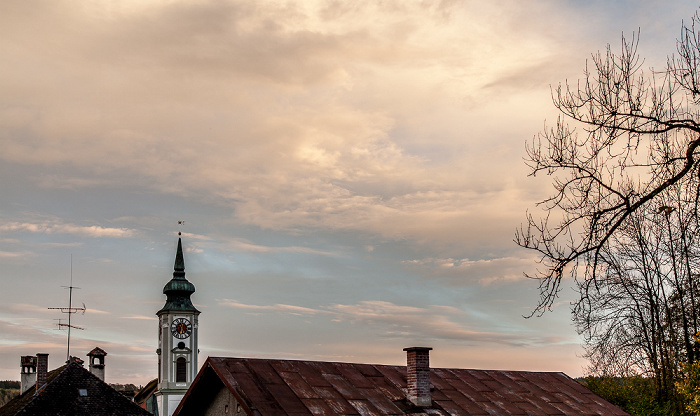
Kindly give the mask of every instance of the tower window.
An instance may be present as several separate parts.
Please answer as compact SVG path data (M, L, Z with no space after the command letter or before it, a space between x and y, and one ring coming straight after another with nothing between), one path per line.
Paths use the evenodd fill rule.
M176 382L186 382L187 368L187 360L183 357L181 357L176 360Z

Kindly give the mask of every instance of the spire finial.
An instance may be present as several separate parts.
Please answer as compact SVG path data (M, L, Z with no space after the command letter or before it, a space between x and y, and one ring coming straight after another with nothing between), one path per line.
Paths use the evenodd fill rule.
M180 277L184 278L184 272L185 268L184 263L184 259L182 247L181 238L178 238L178 243L174 268L176 277Z
M178 223L178 235L181 236L181 231L180 226L185 224L185 221L183 220L179 220Z

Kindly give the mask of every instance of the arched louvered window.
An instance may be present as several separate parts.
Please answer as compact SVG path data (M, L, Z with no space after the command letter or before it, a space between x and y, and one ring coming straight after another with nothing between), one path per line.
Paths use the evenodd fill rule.
M186 382L187 370L187 362L186 358L182 357L181 357L176 360L176 382Z

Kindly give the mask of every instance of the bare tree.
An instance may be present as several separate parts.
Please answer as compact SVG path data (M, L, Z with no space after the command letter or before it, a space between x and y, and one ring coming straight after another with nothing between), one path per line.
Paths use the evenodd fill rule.
M578 281L581 297L574 305L573 311L575 326L584 336L590 374L602 376L621 376L642 375L653 379L659 401L675 403L680 410L680 402L676 400L674 384L680 378L680 363L693 363L699 359L694 335L698 332L698 290L696 281L700 270L700 254L697 247L700 230L694 198L687 188L696 189L698 184L695 179L682 186L675 185L667 188L656 200L634 212L600 250L599 275L595 283L583 280Z
M542 314L556 302L564 276L575 277L581 287L596 286L604 273L602 263L606 246L620 234L631 215L660 197L665 190L698 175L698 147L700 143L699 105L700 101L700 33L694 28L700 17L697 13L688 25L683 25L677 47L678 56L669 58L663 71L643 70L643 62L637 54L638 33L629 40L623 37L620 54L614 53L610 47L594 55L584 71L584 78L574 85L567 82L552 89L553 103L561 114L555 125L546 128L527 145L527 163L531 170L531 175L546 174L553 177L554 193L538 205L545 211L541 218L528 213L526 223L516 232L515 243L538 252L540 268L530 277L539 280L540 300L532 314ZM694 204L698 201L698 189L694 193Z
M583 79L574 84L564 83L552 89L553 103L560 112L558 121L537 135L527 147L527 162L532 175L547 174L553 178L554 193L538 205L544 210L541 218L528 213L526 222L516 233L515 242L538 253L540 268L531 278L539 280L540 300L531 315L541 314L550 309L556 300L566 277L570 277L580 296L572 306L574 324L583 336L591 374L620 376L643 375L654 380L659 400L681 409L674 393L682 364L700 361L700 349L697 341L700 328L700 163L700 32L700 14L696 14L687 25L682 26L676 55L669 58L663 71L646 70L637 50L639 35L622 39L620 53L614 53L610 47L594 55L586 66Z

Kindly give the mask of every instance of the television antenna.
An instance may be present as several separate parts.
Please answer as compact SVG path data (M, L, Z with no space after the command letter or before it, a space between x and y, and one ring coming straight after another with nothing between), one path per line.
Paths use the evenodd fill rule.
M80 312L84 314L87 308L83 302L81 307L72 307L72 295L73 289L81 289L78 287L73 287L72 253L71 255L70 278L70 286L62 286L62 287L69 290L69 298L68 307L50 307L47 309L59 310L63 313L68 314L68 323L62 323L62 319L58 319L58 329L67 328L68 332L67 337L67 357L66 362L70 362L70 343L71 329L85 330L84 328L77 326L71 324L71 318L73 314Z

